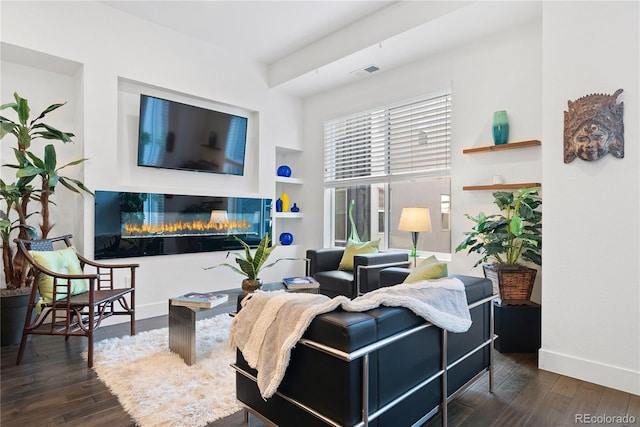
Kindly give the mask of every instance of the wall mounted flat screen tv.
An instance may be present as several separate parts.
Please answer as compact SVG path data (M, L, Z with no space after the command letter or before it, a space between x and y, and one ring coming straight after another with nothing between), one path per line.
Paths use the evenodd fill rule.
M244 166L248 118L141 94L140 103L138 152L138 165L142 166L236 175L244 175Z

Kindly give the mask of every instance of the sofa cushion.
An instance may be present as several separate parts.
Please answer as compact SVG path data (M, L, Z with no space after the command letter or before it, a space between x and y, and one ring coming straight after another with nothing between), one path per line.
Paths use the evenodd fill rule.
M374 343L378 339L376 322L368 313L356 312L347 312L337 308L336 310L318 315L310 324L303 337L348 353Z
M358 242L351 240L349 240L346 247L339 266L339 270L349 271L353 271L354 267L354 256L358 255L375 253L379 253L379 247L380 239L366 242Z
M317 272L313 277L320 282L320 292L332 297L338 295L349 295L353 294L354 288L354 277L353 272L349 271L332 270L330 271L325 271Z
M447 264L438 260L434 255L426 259L425 259L418 264L416 268L412 270L410 274L405 278L404 283L414 283L423 280L428 280L444 278L448 276Z
M29 252L36 262L51 271L64 274L84 274L77 256L74 247L69 247L64 249L53 251L31 251ZM53 277L45 274L40 274L38 280L39 289L42 300L47 303L51 303L53 299ZM89 289L87 279L75 279L71 281L71 294L73 295L85 292ZM66 285L67 280L58 280L58 285Z

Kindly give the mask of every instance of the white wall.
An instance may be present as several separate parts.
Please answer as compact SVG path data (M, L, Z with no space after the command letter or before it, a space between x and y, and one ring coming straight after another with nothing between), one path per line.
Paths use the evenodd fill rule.
M542 308L543 312L542 346L539 363L542 368L640 395L640 302L639 269L640 251L638 218L640 196L639 103L639 2L545 2L543 9L543 123L544 227ZM589 163L578 158L569 164L563 164L563 112L568 110L567 102L592 93L613 94L619 87L625 91L618 99L624 103L625 158L617 159L610 155Z
M492 145L491 123L494 111L506 109L510 118L510 142L541 138L541 23L536 21L502 33L493 35L390 72L383 71L360 82L305 99L305 126L309 172L314 176L310 185L314 194L322 194L323 167L321 163L313 160L323 157L322 124L325 120L415 97L419 95L451 87L453 108L452 127L452 195L452 249L463 239L463 232L471 228L471 222L464 217L465 213L475 214L480 211L498 213L490 191L462 191L463 185L490 184L494 175L501 174L507 182L541 182L540 148L533 148L488 154L462 155L463 148ZM453 256L448 270L453 273L483 276L481 268L472 269L477 257L459 253ZM325 225L325 236L318 229L307 242L310 247L320 247L329 243ZM323 210L314 211L313 223L323 221ZM540 285L534 288L539 301Z
M452 244L459 242L469 225L463 213L494 212L490 192L463 192L462 185L490 183L493 175L499 174L508 182L543 182L543 265L534 290L533 300L542 303L542 348L540 352L541 368L630 392L640 394L640 353L639 236L638 219L639 206L638 93L638 2L545 2L542 21L489 37L388 73L383 73L339 89L305 99L305 133L309 171L314 176L312 192L321 196L322 165L312 161L322 155L322 121L451 86L453 90L452 181ZM564 165L562 153L563 112L567 107L567 102L593 92L613 93L618 88L624 88L626 156L624 160L608 157L595 162L574 161L571 165ZM491 144L491 114L500 108L509 111L511 128L510 141L541 139L542 147L496 153L462 155L462 148ZM454 273L482 276L482 270L471 268L476 258L459 253L453 256L448 270ZM318 247L329 241L326 225L323 233L317 230L308 245ZM324 220L319 209L313 216L314 223Z
M2 100L7 103L13 91L17 90L36 105L68 99L67 112L51 119L52 123L78 134L76 154L88 157L81 179L92 189L244 197L273 197L275 190L275 145L299 147L301 131L301 100L267 89L264 68L240 56L142 21L95 2L2 2ZM180 171L161 171L137 167L135 156L137 109L132 98L140 87L202 104L221 103L251 112L256 116L249 140L245 177L238 177ZM239 288L242 277L226 269L203 271L202 267L223 262L226 252L137 258L126 261L140 262L137 292L137 318L166 314L168 298L185 292ZM79 246L91 255L93 248L93 201L87 197L82 205L77 199L70 205L75 207L74 219L65 225L61 221L55 233L73 232L79 239ZM300 261L279 263L276 268L265 270L262 280L275 281L286 275L303 274L304 263ZM274 257L295 255L301 248L280 248L273 252ZM2 170L2 177L10 180L10 172ZM69 63L76 63L76 71L69 71ZM3 164L6 153L3 140ZM68 120L64 114L75 116Z

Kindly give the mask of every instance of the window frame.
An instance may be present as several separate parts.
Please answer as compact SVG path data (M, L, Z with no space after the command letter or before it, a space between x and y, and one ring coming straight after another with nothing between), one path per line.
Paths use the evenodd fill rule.
M336 202L336 192L348 194L351 187L368 185L375 200L371 200L371 211L379 212L378 192L381 187L384 194L384 219L381 248L388 249L392 230L390 209L392 209L391 193L389 189L391 183L446 177L450 180L451 164L451 126L452 104L451 89L446 89L385 106L376 108L325 122L324 142L325 146L325 192L329 192L329 199L332 203L328 206L330 222L331 245L342 246L344 242L335 240ZM409 121L414 121L412 106L427 104L439 99L443 104L439 110L441 115L432 120L429 129L441 127L440 144L444 145L442 159L435 166L427 160L424 164L414 162L410 153L408 162L400 149L398 158L403 167L409 164L409 169L404 171L391 165L395 141L390 136L395 123L391 118L390 110L409 111ZM381 133L379 128L374 131L366 124L367 118L385 116L385 135L382 148L367 140L366 136L373 138ZM425 142L420 140L421 135L414 131L413 125L406 126L406 120L403 129L410 129L408 146L400 134L398 146L405 151L422 143L426 144L432 141L427 133ZM381 163L385 173L381 173L381 165L373 166L372 159L365 158L368 152L373 158L375 150L383 152L382 157L388 159ZM340 169L340 161L355 163L353 159L364 159L364 165L361 169L355 168ZM338 153L331 153L332 145L339 145L334 139L328 142L328 138L345 137L345 149L338 147ZM349 234L348 206L349 200L346 200L347 205L346 226L347 239ZM335 126L342 127L343 134L335 130ZM450 256L451 252L450 235L449 237L449 252L444 254ZM441 211L431 213L441 217ZM450 233L450 226L448 230L436 230ZM419 114L426 114L419 107ZM374 232L368 229L365 234ZM406 113L401 120L407 119ZM353 141L349 140L350 131ZM378 223L376 231L381 229ZM379 215L374 221L379 222ZM355 122L358 126L352 126ZM406 248L396 248L402 250Z

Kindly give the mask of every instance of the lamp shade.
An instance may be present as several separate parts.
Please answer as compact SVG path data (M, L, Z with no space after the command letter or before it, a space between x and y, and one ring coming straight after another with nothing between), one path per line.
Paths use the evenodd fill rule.
M227 211L223 210L211 210L210 222L216 224L223 224L229 222L228 215Z
M418 207L405 207L402 211L399 223L398 229L402 231L419 232L428 232L432 231L431 224L430 213L428 208Z

